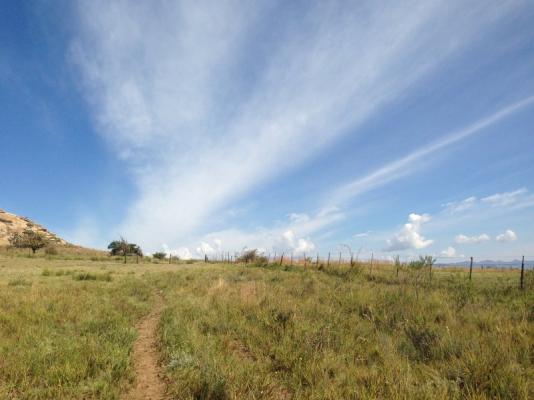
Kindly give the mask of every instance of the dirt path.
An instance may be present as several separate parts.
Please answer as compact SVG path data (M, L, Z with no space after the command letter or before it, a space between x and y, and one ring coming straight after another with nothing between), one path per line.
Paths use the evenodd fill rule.
M134 385L131 389L121 397L124 400L163 400L165 397L165 385L163 379L163 374L158 362L157 341L157 327L164 305L164 301L159 291L155 297L155 303L151 312L141 320L137 327L139 336L134 346L134 359L136 378Z

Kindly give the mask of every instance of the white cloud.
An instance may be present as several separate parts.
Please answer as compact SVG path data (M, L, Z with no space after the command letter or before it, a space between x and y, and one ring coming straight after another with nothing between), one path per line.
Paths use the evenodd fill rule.
M431 154L480 132L495 123L530 104L534 101L534 96L530 96L520 101L499 110L493 114L482 119L467 127L455 132L446 135L440 139L425 146L421 147L404 157L389 163L363 177L342 186L333 193L331 201L336 204L348 200L368 191L406 176L420 169L420 163ZM458 205L464 209L464 210L472 205L476 200L475 198L468 198L466 203Z
M482 3L448 2L424 2L396 3L385 9L380 4L370 3L363 18L358 6L333 7L323 2L308 3L298 20L280 21L281 29L260 31L273 8L270 2L252 2L247 5L237 2L141 2L88 0L80 2L76 26L79 30L72 45L72 60L81 73L84 93L90 105L99 131L121 154L138 188L139 196L129 208L120 230L143 243L148 249L157 248L162 241L183 242L194 232L203 231L214 214L259 185L297 165L346 132L351 132L383 106L404 94L451 55L482 34L484 28L512 9L511 5L496 1L491 8ZM523 105L518 103L467 129L391 164L348 187L350 193L381 184L412 169L415 161L484 127ZM254 37L262 38L262 47L249 40ZM266 54L260 53L264 43L268 44Z
M496 236L496 240L499 242L512 242L517 240L517 236L515 232L509 229L508 228L505 232Z
M204 242L201 242L199 246L196 249L196 253L199 255L210 255L214 253L215 253L215 249L208 243Z
M363 232L352 235L356 238L368 237L372 231L365 231L367 232Z
M281 248L282 251L287 250L292 252L301 253L313 251L315 249L315 245L310 239L300 238L297 239L295 234L293 230L287 230L281 235L282 241L281 246L276 246Z
M493 206L505 206L513 204L517 202L520 198L520 197L528 192L526 188L522 188L511 192L507 192L499 193L483 198L482 197L482 202L487 203Z
M315 244L309 240L301 238L302 239L298 239L298 241L297 245L294 250L295 252L300 253L304 253L313 251L315 248Z
M423 237L420 232L423 224L431 220L429 214L424 214L420 215L413 213L409 215L409 222L405 224L401 231L394 235L391 239L387 240L387 246L385 251L392 251L413 249L417 250L425 248L429 246L433 243L433 240L428 240Z
M440 252L441 256L451 258L456 256L456 249L453 247L449 246L448 248Z
M162 247L164 252L168 255L170 255L174 257L178 257L180 259L184 260L188 260L193 258L193 256L190 250L186 247L179 247L176 249L171 249L167 244L163 244Z
M460 234L455 237L455 242L459 244L478 243L485 242L483 241L488 241L491 239L487 234L483 234L476 236L470 236L470 237L463 234Z
M472 196L463 200L455 202L450 202L446 204L445 205L446 211L453 214L458 213L465 211L474 207L477 201L477 197Z

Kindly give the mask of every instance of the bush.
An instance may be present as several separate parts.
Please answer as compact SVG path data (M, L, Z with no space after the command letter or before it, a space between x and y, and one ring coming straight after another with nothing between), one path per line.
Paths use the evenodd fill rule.
M152 257L156 259L161 260L165 259L167 255L166 254L165 252L157 252L152 254Z
M81 272L74 275L73 274L73 278L74 280L83 281L97 281L95 280L110 282L108 281L112 281L112 277L109 273L103 274L94 274L85 272Z
M253 250L248 250L243 253L240 257L238 257L236 261L239 263L253 263L257 265L268 265L268 258L258 253L257 249L251 249Z
M50 256L53 255L57 255L58 253L57 249L56 247L52 245L49 245L45 247L45 254Z

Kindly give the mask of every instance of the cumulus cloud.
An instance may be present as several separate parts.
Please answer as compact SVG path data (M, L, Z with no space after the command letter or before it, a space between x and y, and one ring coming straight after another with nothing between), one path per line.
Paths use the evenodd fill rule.
M387 241L387 245L384 251L393 251L413 249L417 250L425 248L429 246L433 243L433 240L425 239L421 234L422 225L431 219L430 215L426 214L421 215L413 213L409 215L409 222L404 225L400 232L396 233L392 238Z
M515 232L510 229L507 229L505 232L496 236L496 240L499 242L512 242L517 240L517 236Z
M489 241L491 239L488 234L483 234L476 236L467 236L463 234L459 234L454 239L456 243L461 244L480 243L485 241Z
M455 257L456 255L456 250L454 247L450 246L448 248L440 252L441 256L449 258Z
M453 54L483 32L482 28L493 23L496 15L504 15L513 7L503 2L494 2L491 8L482 3L448 2L423 2L395 3L386 8L371 1L362 15L360 7L321 2L306 2L297 19L284 17L272 2L179 2L154 1L149 3L105 0L80 1L75 26L78 31L72 43L71 59L79 70L84 94L90 106L98 131L122 155L140 194L130 206L119 230L129 237L138 238L148 249L158 248L163 240L175 243L186 241L193 233L201 235L214 214L270 179L303 162L346 132L351 132L387 103L404 94ZM421 158L438 147L432 146L348 188L350 192L390 179L392 175L409 170L413 160ZM279 29L273 30L268 22L275 19Z
M298 253L303 253L312 251L315 249L315 245L310 239L300 238L297 239L295 234L293 230L288 230L283 233L281 237L283 242L282 249L287 249L290 251Z
M199 255L211 255L216 252L215 251L215 250L209 243L205 242L201 242L199 246L196 249L196 253Z
M188 260L193 258L193 256L190 250L186 247L179 247L175 249L171 249L167 244L163 244L162 247L163 251L168 255L170 255L174 257L178 257L180 259L184 260Z

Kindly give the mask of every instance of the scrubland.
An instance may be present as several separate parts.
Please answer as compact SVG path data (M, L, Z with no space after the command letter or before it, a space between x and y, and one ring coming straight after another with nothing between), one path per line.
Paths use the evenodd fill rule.
M173 264L145 262L125 264L109 257L27 257L4 254L0 256L0 399L117 399L134 381L132 350L136 335L136 323L151 309L156 291L164 298L165 306L157 331L160 357L169 398L184 399L494 399L534 399L534 276L527 271L525 290L518 289L518 271L476 270L470 283L465 270L434 270L432 276L402 269L398 277L393 266L382 265L370 272L366 265L309 267L269 264Z

